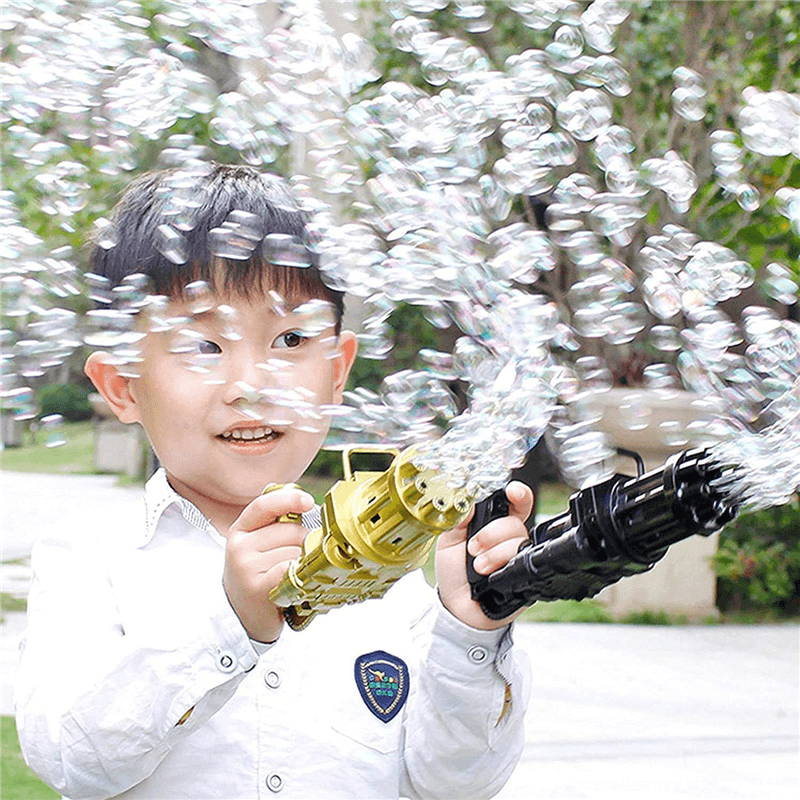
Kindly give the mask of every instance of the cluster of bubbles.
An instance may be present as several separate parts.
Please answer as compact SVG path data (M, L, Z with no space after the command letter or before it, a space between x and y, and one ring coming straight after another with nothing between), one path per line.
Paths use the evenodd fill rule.
M796 433L800 420L800 387L795 380L794 386L775 400L766 408L763 430L743 428L735 438L727 437L715 445L714 452L720 463L734 468L721 484L746 507L756 509L780 505L789 501L797 490L796 478L800 447Z
M509 376L516 342L482 326L522 284L534 283L564 256L576 270L577 279L565 294L569 320L556 308L545 326L527 310L514 323L521 333L528 318L551 353L572 353L580 348L579 338L625 346L647 330L650 342L672 363L652 364L645 372L645 384L668 399L684 386L703 395L707 416L686 433L678 421L660 423L658 436L672 446L714 442L753 422L765 405L789 390L800 375L796 358L787 358L774 375L764 368L783 345L789 355L797 324L776 320L786 338L781 344L753 334L752 319L777 316L766 308L750 308L745 316L746 354L736 355L744 334L717 306L754 284L755 270L727 247L702 240L681 226L671 224L649 238L629 267L613 256L610 246L628 246L647 211L653 189L660 191L675 214L685 215L699 186L694 167L673 150L635 165L632 132L612 122L611 99L631 92L625 68L611 56L613 26L625 19L625 5L596 3L584 8L579 3L527 6L526 24L541 10L543 28L560 21L549 47L510 56L503 71L492 69L486 57L472 45L439 33L427 15L431 5L393 3L395 46L416 55L428 84L442 88L434 95L410 85L394 83L348 110L349 139L373 158L378 175L364 185L373 213L347 229L328 254L327 268L348 291L369 295L380 288L380 304L368 342L380 356L387 352L385 317L393 302L421 303L433 324L455 323L467 336L455 347L469 340L479 352L490 352L493 369L473 374L461 364L459 376L470 384L470 411L454 419L427 462L455 476L471 473L484 488L496 482L489 463L499 454L506 465L519 464L519 447L536 439L549 424L561 468L576 483L601 476L614 453L586 398L613 385L608 367L591 356L577 359L558 373L551 362L535 360L536 347L522 347L535 361L526 365L531 391L526 400L530 414L504 429L492 411L481 419L476 401L489 387L502 409L502 384L490 382L495 374ZM406 441L436 430L432 406L422 411L426 391L440 397L442 388L425 365L414 376L418 390L410 407L404 392L399 407L390 381L381 395L351 397L360 411L353 424L377 436ZM704 117L706 91L702 77L686 67L674 71L673 103L676 113L691 123ZM718 184L750 212L763 201L744 179L742 153L727 172L712 151ZM505 224L514 196L549 194L546 235L524 223ZM764 269L766 294L784 304L796 302L797 283L787 267L774 262ZM744 142L747 150L767 155L770 140L785 135L793 117L776 112ZM582 142L603 173L604 186L575 168ZM626 423L631 428L649 425L640 403L630 402ZM485 141L499 135L504 152L490 165ZM707 334L728 322L727 341L712 349ZM796 210L791 189L776 197L788 219ZM346 278L354 237L360 239L352 284ZM717 130L713 142L729 140L735 133ZM387 420L401 421L401 426L387 429Z
M720 402L722 411L695 433L697 442L717 442L752 434L761 419L781 419L782 447L796 447L800 434L795 404L800 365L797 325L764 308L750 308L737 325L718 306L754 283L754 269L729 249L673 224L650 236L629 264L618 258L619 249L629 246L653 202L662 197L675 215L685 215L699 187L694 167L675 151L638 161L632 131L614 121L614 103L631 93L629 74L614 54L616 29L630 13L624 0L510 0L504 5L442 0L387 0L392 45L418 63L427 88L392 80L378 86L375 51L355 30L356 2L337 2L335 25L329 3L299 0L272 6L250 0L209 3L164 1L154 15L132 0L47 1L8 0L2 24L14 44L15 62L4 66L3 101L9 152L32 172L44 213L68 232L88 199L87 167L69 159L70 148L38 125L44 115L57 115L69 139L90 145L97 167L111 176L134 168L134 137L158 140L180 119L207 115L212 141L233 148L251 165L270 166L290 149L293 192L307 215L319 266L328 285L362 297L369 311L360 339L365 356L384 359L392 349L390 315L403 303L419 306L433 326L462 331L452 353L421 351L419 366L387 377L377 393L362 388L348 394L345 410L321 407L298 386L289 363L265 361L263 386L241 385L241 414L312 430L333 420L342 438L409 444L423 442L418 465L439 469L478 498L498 487L546 430L569 478L578 484L607 474L613 449L599 430L588 397L613 385L608 366L595 356L579 354L584 342L625 346L645 336L665 357L645 374L649 386L673 394L683 385ZM73 252L53 251L21 223L10 192L0 197L4 229L3 313L27 322L5 332L2 398L22 416L33 411L30 383L84 344L105 348L119 366L135 376L144 333L133 318L148 319L147 331L168 331L190 370L210 382L221 380L216 356L199 350L195 317L212 312L232 342L238 335L235 313L201 284L188 287L189 315L175 319L139 275L115 287L96 276L78 277ZM748 212L766 203L745 177L745 154L798 156L800 101L795 94L747 90L736 131L716 130L710 143L715 180ZM199 200L192 187L207 155L191 134L168 135L160 162L180 168L171 183L156 246L175 265L187 261L185 238ZM266 261L302 269L312 261L305 243L262 233L259 219L237 209L211 237L214 254L237 261L261 248ZM553 31L548 46L512 54L499 66L475 43L437 30L436 14L446 8L456 14L469 34L490 31L498 13L511 14L533 31ZM707 93L703 77L689 68L674 69L673 111L689 124L704 118ZM775 262L765 269L767 294L782 304L797 301L797 281L786 266ZM561 297L550 299L526 288L550 276L563 263L577 276ZM548 197L544 225L508 219L518 197ZM800 190L782 187L770 202L800 230ZM316 303L297 310L309 335L324 335L331 309ZM118 246L113 222L100 218L94 236L101 248ZM96 309L77 315L64 300L89 295ZM462 413L452 390L457 380L466 384L469 407ZM800 484L795 460L784 471L784 486ZM286 300L275 295L272 307L286 314ZM644 418L630 407L631 426ZM773 443L761 430L753 441ZM342 224L344 205L354 216Z

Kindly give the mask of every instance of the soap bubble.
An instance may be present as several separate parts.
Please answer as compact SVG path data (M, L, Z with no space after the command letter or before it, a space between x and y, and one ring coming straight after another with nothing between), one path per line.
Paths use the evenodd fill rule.
M576 80L581 83L605 88L610 93L618 97L624 97L630 94L631 90L630 77L628 72L619 60L612 56L602 55L588 61L583 65L581 70L576 76Z
M632 302L622 302L612 306L606 320L607 331L604 338L612 344L625 344L633 341L640 332L646 327L647 321L646 311L640 304Z
M119 345L135 343L142 339L142 334L133 329L133 319L130 313L115 309L94 309L86 312L85 329L82 342L91 347L112 348Z
M684 448L688 446L691 440L685 425L678 421L672 420L666 420L659 423L658 430L658 435L661 442L671 448Z
M622 422L625 428L632 431L644 430L650 426L653 414L651 406L645 397L639 393L633 392L621 398L619 405Z
M603 360L594 356L582 356L576 360L574 367L581 386L583 390L604 391L611 388L613 381L611 374Z
M685 271L693 286L703 293L711 302L720 302L736 296L744 289L752 285L754 281L754 271L751 265L737 257L733 250L712 242L699 242L692 247L690 258L685 267Z
M760 199L758 190L753 185L746 183L741 183L735 188L737 203L745 210L751 212L759 208L760 204Z
M186 263L188 256L186 249L186 243L183 235L168 224L162 223L156 230L155 247L163 256L173 263L178 265Z
M661 189L667 196L671 207L678 213L684 214L688 209L692 198L698 187L696 174L692 166L674 151L668 151L663 158L654 158L645 160L642 165L642 170L646 181L656 188Z
M670 395L672 391L681 388L680 377L676 369L672 364L651 364L645 367L643 371L644 385L649 389L661 391L662 396Z
M112 222L104 218L100 217L95 220L94 225L97 232L95 236L96 243L103 249L110 249L116 246L119 240L119 234Z
M738 119L745 145L748 149L760 154L770 156L782 156L791 154L800 159L800 139L797 135L797 131L800 126L800 97L781 91L763 92L753 87L749 87L744 93L745 106L739 111Z
M611 102L603 93L595 89L587 89L573 92L558 105L556 110L559 124L576 138L582 141L587 141L595 138L608 129L612 114Z
M555 256L551 243L543 232L537 231L523 223L516 223L506 228L493 232L487 239L490 244L496 243L498 248L491 262L492 269L500 276L509 280L525 283L534 283L542 272L550 272L555 266Z
M683 288L679 279L675 274L665 269L653 269L645 279L642 285L645 302L652 313L663 320L671 319L681 312L682 308Z
M52 414L41 417L42 430L45 437L45 447L52 448L64 445L66 441L64 433L64 420L62 415L58 414Z
M550 57L551 62L555 68L570 71L571 63L580 56L583 50L583 37L579 28L571 25L563 25L555 31L551 43L546 46L545 51Z
M765 270L764 287L767 295L773 299L787 306L797 303L798 287L798 281L788 268L781 264L773 262L768 264Z
M278 265L296 267L309 267L312 263L311 254L304 243L289 235L272 233L264 237L263 248L263 256L268 262Z
M0 393L0 400L3 409L11 410L14 420L23 421L34 418L37 412L34 394L32 389L27 386L18 387L6 390Z
M673 352L679 350L681 346L679 334L679 330L676 327L668 325L654 325L650 331L649 340L652 345L659 350L669 352Z
M599 431L588 431L567 438L558 449L558 463L565 478L571 483L580 487L593 484L611 476L612 471L609 465L614 453L605 434Z
M676 87L672 94L673 107L678 115L689 121L696 122L704 118L706 108L705 103L706 91L703 79L698 73L685 66L679 66L672 72Z
M793 189L789 187L781 187L775 194L775 200L777 201L779 212L788 219L795 234L800 235L800 189Z
M236 210L232 210L220 227L209 230L209 250L211 255L232 260L248 260L263 237L262 222L258 215L252 213Z

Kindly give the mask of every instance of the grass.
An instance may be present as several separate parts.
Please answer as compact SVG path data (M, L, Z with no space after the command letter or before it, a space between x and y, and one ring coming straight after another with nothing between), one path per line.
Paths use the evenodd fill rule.
M6 592L0 592L0 625L4 622L6 613L22 613L27 611L27 602L26 598L18 597ZM1 562L4 564L9 562Z
M0 747L2 754L0 761L0 796L5 800L50 800L61 796L56 792L39 780L24 762L19 745L14 717L4 716L0 718Z
M22 446L7 448L2 451L2 468L9 471L62 474L91 474L96 472L93 462L94 441L92 421L65 423L64 428L65 444L54 447L47 447L43 436L40 431L36 443L32 444L28 442Z
M337 479L327 476L316 475L311 473L306 473L298 482L301 487L313 496L318 504L322 503L325 495L330 488L336 483Z
M630 613L621 620L625 624L666 626L673 625L684 625L688 624L688 616L684 614L672 615L663 610L643 610ZM710 618L707 617L706 624L710 623Z
M550 517L559 514L568 509L570 496L575 490L565 484L557 482L548 482L540 485L537 491L537 519L541 517Z
M525 610L520 617L521 622L587 623L614 623L614 619L604 606L598 601L587 599L582 601L568 600L559 600L548 602L537 602Z

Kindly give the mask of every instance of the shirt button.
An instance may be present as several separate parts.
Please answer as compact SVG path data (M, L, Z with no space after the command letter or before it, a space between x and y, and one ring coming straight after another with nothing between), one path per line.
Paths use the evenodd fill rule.
M280 791L283 787L283 780L281 776L276 773L271 773L266 779L266 784L269 790L276 793Z
M281 683L281 678L278 672L271 670L264 673L264 680L266 684L269 688L275 689L279 687Z
M237 662L234 656L225 652L223 652L217 655L216 665L219 670L224 673L232 672L236 668Z
M468 653L468 657L474 664L481 664L486 661L489 655L488 651L485 647L476 645L469 649Z

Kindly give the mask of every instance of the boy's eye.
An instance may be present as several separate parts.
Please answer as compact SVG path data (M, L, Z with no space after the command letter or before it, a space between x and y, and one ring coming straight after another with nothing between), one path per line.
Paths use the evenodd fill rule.
M298 331L290 331L280 335L275 341L273 346L277 348L295 348L301 345L308 338Z
M208 340L202 340L197 343L197 352L202 355L213 355L220 354L222 351L218 344Z

